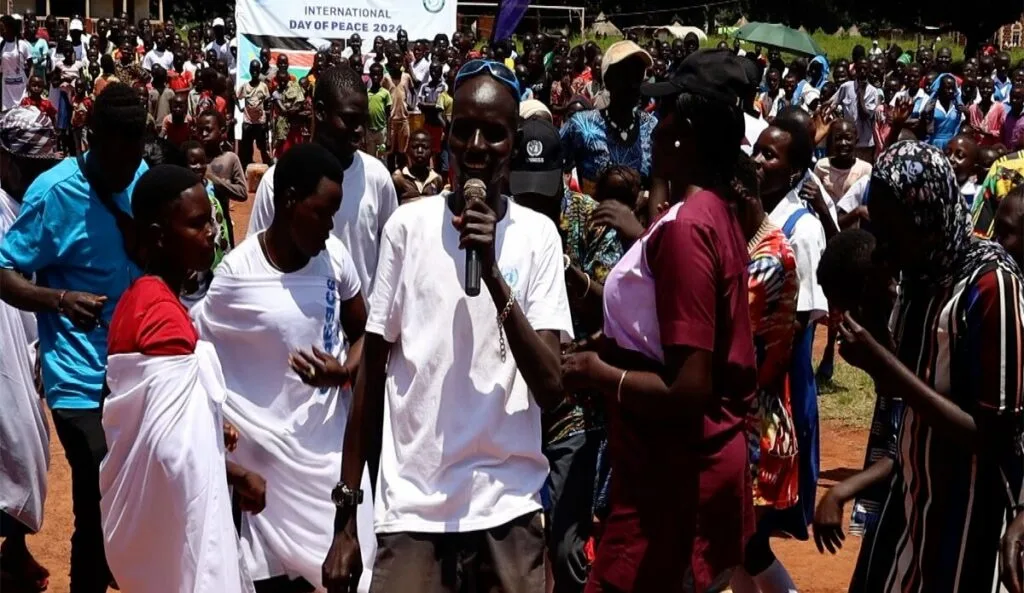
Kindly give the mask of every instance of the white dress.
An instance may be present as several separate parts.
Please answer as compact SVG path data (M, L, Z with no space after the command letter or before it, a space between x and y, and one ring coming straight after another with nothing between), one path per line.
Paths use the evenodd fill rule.
M0 509L36 533L42 526L43 510L47 489L47 474L49 462L49 436L43 408L44 404L34 386L32 374L34 351L32 344L38 338L35 315L11 307L0 301L0 412L0 488ZM0 189L0 240L15 219L21 206Z

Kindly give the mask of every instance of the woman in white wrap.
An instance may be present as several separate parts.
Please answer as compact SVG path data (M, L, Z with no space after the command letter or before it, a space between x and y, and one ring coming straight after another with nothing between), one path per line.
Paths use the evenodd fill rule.
M213 347L201 341L178 297L188 275L208 268L213 258L212 210L201 178L183 167L164 165L148 170L137 183L132 196L132 212L141 246L136 256L148 271L124 292L114 312L108 337L108 396L104 402L102 421L109 450L100 467L101 515L108 566L122 590L131 593L247 593L254 590L243 563L233 522L229 482L240 496L243 508L258 512L263 506L265 485L261 477L225 460L224 426L220 411L225 395L224 381Z
M3 581L28 590L44 590L48 583L49 572L37 563L28 550L25 539L28 533L37 533L42 526L49 460L49 441L42 401L33 381L34 342L38 339L35 314L15 309L0 300L0 537L5 538L0 548L0 571ZM19 213L25 191L35 178L57 162L56 139L51 119L34 108L17 108L7 112L0 120L0 188L0 232L0 242Z
M268 485L266 510L258 516L243 515L241 525L242 553L259 592L322 590L322 563L332 542L335 508L331 495L340 475L342 445L351 396L349 385L360 358L366 313L355 265L343 244L332 235L333 217L341 205L343 169L335 157L318 144L301 144L282 155L274 171L275 213L268 230L251 235L226 256L218 268L206 297L191 310L201 337L215 346L228 387L225 416L237 429L241 439L231 458L265 475ZM373 541L371 501L367 500L358 511L367 542ZM364 550L364 562L369 563L375 555L373 549Z

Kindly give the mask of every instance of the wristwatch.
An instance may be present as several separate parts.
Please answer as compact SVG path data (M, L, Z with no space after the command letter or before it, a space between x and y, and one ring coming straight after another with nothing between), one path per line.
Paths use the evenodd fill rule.
M342 482L338 482L331 492L331 497L332 501L337 508L354 508L363 502L363 491L360 489L354 490Z

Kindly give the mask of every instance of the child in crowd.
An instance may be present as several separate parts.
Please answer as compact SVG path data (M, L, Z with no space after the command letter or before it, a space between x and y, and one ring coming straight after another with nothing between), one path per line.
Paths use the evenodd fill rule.
M73 84L74 94L72 101L72 118L71 122L72 128L78 138L87 141L86 133L90 115L92 111L93 101L87 88L86 81L80 78Z
M181 146L192 138L193 119L187 112L187 99L183 94L178 94L171 100L170 109L170 114L165 117L161 124L160 136L167 139L176 146Z
M410 136L409 111L407 103L407 95L411 93L414 86L410 73L403 71L401 61L397 54L393 54L394 59L389 58L387 65L387 70L392 83L389 89L392 99L392 107L389 121L388 146L390 152L388 160L389 169L394 170L403 165L405 151L407 150Z
M453 108L452 90L454 87L454 82L457 72L457 68L451 68L445 74L445 83L446 87L438 97L437 104L442 125L442 142L440 150L437 154L437 163L436 167L439 173L444 179L448 179L449 175L449 163L448 132L450 125Z
M187 280L182 292L183 299L190 300L198 300L206 291L213 277L213 272L219 264L225 254L231 251L231 247L226 230L226 213L216 195L214 186L208 175L208 161L206 151L202 143L194 140L190 140L181 145L181 150L184 155L186 166L204 180L204 185L211 203L214 223L214 256L213 261L209 269L198 273L193 277Z
M440 115L439 96L448 89L443 76L443 64L434 61L429 68L429 80L420 87L416 102L419 109L424 115L424 127L431 136L431 150L435 153L440 153L444 126Z
M369 75L370 85L368 90L369 118L366 128L364 143L364 151L384 161L387 148L388 122L392 108L392 97L390 92L382 86L384 75L384 68L380 63L374 62L369 66Z
M421 197L426 197L439 194L444 186L444 179L430 167L432 152L432 142L431 135L425 130L418 130L411 135L406 156L409 165L397 170L391 175L398 195L399 204L409 203Z
M861 178L870 175L872 168L870 164L856 157L854 151L857 140L857 131L853 123L844 119L839 119L831 125L828 138L828 157L818 161L814 171L833 201L838 201Z
M73 139L72 117L73 111L74 83L81 75L82 63L75 60L75 53L70 41L61 41L58 45L58 52L64 59L54 62L54 69L49 79L54 82L50 94L51 99L56 97L57 118L55 122L55 127L58 132L61 149L66 154L74 154L75 146Z
M969 210L973 204L974 198L978 191L978 179L976 175L978 151L978 144L970 134L960 134L949 141L943 150L953 167L961 193Z
M46 98L42 96L45 89L45 84L42 78L38 76L33 76L29 79L28 88L28 94L21 102L21 106L32 107L36 108L52 120L55 120L57 116L57 111L53 104Z
M222 207L229 246L235 246L233 227L230 215L230 201L245 202L248 197L246 177L239 158L235 153L223 149L225 141L224 133L225 119L221 113L214 111L208 111L200 115L196 123L196 132L199 140L203 145L209 161L206 177L213 185L215 194Z
M819 552L835 553L842 545L842 526L843 504L854 499L849 533L866 536L862 547L870 546L883 504L889 492L888 485L894 462L904 403L898 394L878 393L876 385L876 400L863 470L832 487L818 503L814 520L814 536ZM873 262L872 255L875 249L875 237L862 229L850 229L841 232L829 242L821 258L817 273L819 282L829 302L833 315L848 313L883 346L893 349L894 343L888 324L896 294L896 283L889 272Z

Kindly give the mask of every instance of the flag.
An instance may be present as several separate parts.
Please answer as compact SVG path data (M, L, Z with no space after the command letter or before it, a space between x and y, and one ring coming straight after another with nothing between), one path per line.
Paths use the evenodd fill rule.
M511 38L516 28L523 17L529 5L529 0L501 0L499 6L492 35L492 41L499 41Z

